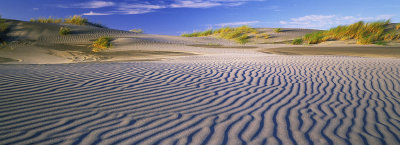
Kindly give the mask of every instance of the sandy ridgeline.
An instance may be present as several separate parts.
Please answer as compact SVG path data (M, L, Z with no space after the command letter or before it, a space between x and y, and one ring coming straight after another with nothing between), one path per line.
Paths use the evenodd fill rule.
M339 56L287 56L262 53L266 49L274 47L287 47L287 44L266 44L238 45L233 42L211 38L184 38L180 37L142 34L84 26L70 26L74 33L69 36L58 36L59 25L21 22L15 21L10 35L18 40L0 49L0 56L5 64L0 64L0 144L141 144L145 145L156 144L168 145L173 144L213 145L260 144L302 144L339 144L374 144L400 144L400 59L390 58L371 58ZM117 39L113 41L114 49L96 54L87 51L87 47L93 39L106 35L111 35ZM286 39L293 39L304 32L291 30L286 33L276 34L274 41L280 41L280 35ZM109 63L70 63L73 62L103 62L110 61ZM279 51L272 49L266 52Z

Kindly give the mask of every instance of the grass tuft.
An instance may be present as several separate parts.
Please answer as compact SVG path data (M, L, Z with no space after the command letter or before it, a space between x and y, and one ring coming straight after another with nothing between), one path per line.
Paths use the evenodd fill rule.
M75 15L68 18L65 18L64 21L64 23L72 24L77 25L86 25L88 23L88 19L86 18L82 18L84 17L77 15Z
M137 33L139 34L142 34L144 31L141 29L132 29L128 31L132 32Z
M282 32L282 29L280 28L276 28L272 30L274 30L274 32L278 33Z
M93 53L94 52L98 52L106 50L112 47L112 46L111 42L113 38L111 37L104 36L99 38L95 41L94 41L92 45L91 45Z
M62 23L62 19L56 18L52 18L51 16L47 18L41 17L40 17L36 19L30 19L30 22L43 23L57 23L55 24L60 23Z
M250 34L257 34L257 31L253 28L250 27L246 25L238 27L231 28L233 27L225 27L214 30L210 29L205 31L200 32L188 33L183 34L180 36L187 37L197 37L214 36L219 38L228 39L232 39L236 41L241 44L243 44L248 43L249 35Z
M71 33L71 29L67 27L60 27L59 34L62 35L67 35Z
M4 40L6 36L5 36L8 29L9 29L9 25L6 23L5 19L2 19L0 15L0 43L5 44L7 43L4 41Z
M400 24L398 24L395 26L396 30L399 30L400 28Z
M357 44L372 44L375 42L384 40L387 41L395 39L398 35L394 32L385 32L385 28L389 23L390 25L390 20L385 20L387 21L379 21L368 23L361 21L348 25L339 26L329 29L331 30L315 32L310 34L306 34L303 38L304 40L308 42L308 44L316 44L329 40L346 40L355 39L357 42Z
M301 38L297 38L299 39L294 39L292 42L293 45L299 45L303 44L304 40Z

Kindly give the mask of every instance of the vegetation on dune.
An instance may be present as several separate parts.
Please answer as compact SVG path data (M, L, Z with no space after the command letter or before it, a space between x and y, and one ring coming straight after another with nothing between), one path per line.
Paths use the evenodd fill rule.
M282 29L280 28L276 28L272 30L274 30L274 32L278 33L282 32Z
M304 43L302 42L304 42L302 38L297 38L299 39L294 39L292 42L293 45L300 45Z
M399 30L400 28L400 24L397 24L396 26L396 30Z
M132 32L137 33L139 34L142 34L144 31L141 29L132 29L128 31Z
M51 16L47 18L41 17L40 17L36 19L31 18L30 21L30 22L45 23L62 23L62 19L58 18L52 18Z
M5 19L2 19L0 15L0 43L2 43L2 44L6 42L3 42L5 38L5 34L8 29L9 29L9 25L6 23Z
M92 51L94 52L98 52L106 50L112 47L112 46L111 42L113 38L111 37L110 37L105 36L101 37L94 41L91 46L92 47Z
M187 37L195 37L214 36L219 38L228 39L232 39L241 44L243 44L248 43L249 35L250 34L257 34L257 32L255 29L245 25L244 26L236 27L225 27L214 30L210 29L205 31L200 32L196 32L187 34L183 34L180 36Z
M67 35L71 33L71 29L67 27L60 27L59 34L62 35Z
M397 31L390 30L386 30L386 26L391 23L389 19L385 21L379 21L368 23L362 21L349 25L345 25L332 28L326 31L320 31L308 34L306 34L303 38L304 41L307 41L308 44L317 44L329 40L346 40L355 39L357 42L357 44L373 44L377 42L384 41L388 41L396 39L400 37Z
M82 18L84 17L77 15L75 15L68 18L65 18L64 21L64 23L79 25L87 25L88 23L88 19L86 18Z
M88 19L78 15L74 15L64 19L58 18L51 18L53 17L44 18L42 17L35 19L34 18L30 19L30 22L43 23L54 23L58 24L59 23L63 23L77 25L88 25L101 28L108 28L102 25L97 23L89 22Z

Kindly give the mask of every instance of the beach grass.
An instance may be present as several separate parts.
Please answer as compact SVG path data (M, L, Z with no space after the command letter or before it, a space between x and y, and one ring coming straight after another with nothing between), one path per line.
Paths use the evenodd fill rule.
M357 42L357 44L373 44L379 41L390 41L398 38L397 32L391 30L387 30L386 27L390 23L390 19L385 21L378 21L374 22L366 23L362 21L357 22L350 25L343 25L332 28L326 31L320 31L308 34L306 34L303 38L304 41L307 41L308 44L317 44L329 40L346 40L355 39Z
M111 41L114 39L112 37L104 36L102 37L101 37L94 41L91 46L92 47L92 51L95 52L100 52L108 49L112 47Z
M276 28L272 30L277 33L283 32L282 31L282 29L280 28Z
M205 31L196 32L192 33L186 33L181 35L181 36L186 37L200 37L213 36L218 38L227 39L231 39L241 44L245 44L249 42L248 39L251 37L248 35L252 34L256 34L258 33L257 30L246 25L242 25L244 26L236 27L223 27L215 30L209 29Z
M6 36L5 36L8 29L9 29L9 25L6 23L5 19L2 19L0 15L0 43L5 44L6 42L4 40Z
M128 31L136 33L141 34L145 32L141 29L132 29Z
M398 24L395 26L396 30L399 30L400 28L400 24Z
M54 18L50 16L51 17L46 18L44 17L40 17L36 19L31 18L30 21L30 22L45 23L62 23L63 21L62 19L58 18Z
M101 24L97 23L89 22L88 19L83 17L79 15L75 15L73 16L69 16L69 17L64 19L60 18L56 18L50 17L47 18L41 17L35 19L33 18L30 19L30 22L43 23L53 23L57 24L61 23L77 25L88 25L100 28L107 28L107 27Z
M84 17L77 15L73 15L75 16L70 16L69 18L65 18L64 21L64 23L79 25L87 25L88 21L88 19L86 18L82 18Z
M293 45L299 45L303 44L304 40L301 38L297 38L299 39L294 39L292 42Z
M71 29L67 27L60 27L59 34L62 35L67 35L71 33Z

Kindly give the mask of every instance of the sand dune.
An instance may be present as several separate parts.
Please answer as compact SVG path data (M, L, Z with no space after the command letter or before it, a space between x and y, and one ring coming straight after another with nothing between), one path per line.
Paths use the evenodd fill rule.
M228 54L216 56L194 56L173 60L157 62L108 63L90 64L22 65L0 65L0 109L0 144L181 144L337 144L400 144L400 138L400 80L400 61L396 59L380 59L353 57L295 56L274 56L238 54L234 55Z

